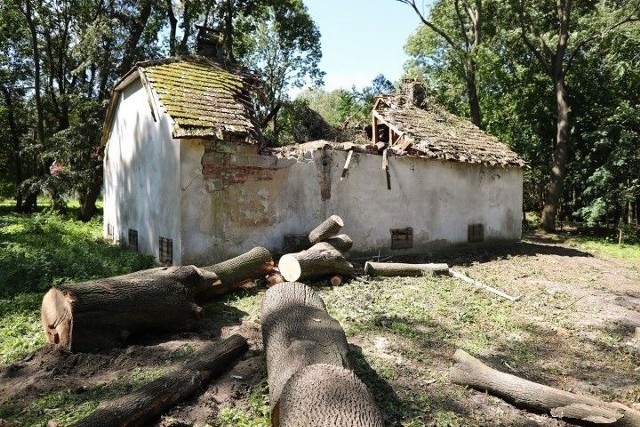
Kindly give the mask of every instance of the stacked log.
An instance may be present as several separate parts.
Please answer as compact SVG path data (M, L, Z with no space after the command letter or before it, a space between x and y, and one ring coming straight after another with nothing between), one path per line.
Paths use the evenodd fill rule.
M285 283L268 290L263 300L261 312L263 341L266 353L269 389L273 426L293 427L310 425L319 426L383 426L382 419L369 392L351 370L346 337L339 323L326 312L324 301L309 287L300 283Z
M354 266L345 258L344 253L351 249L353 242L347 234L337 234L342 228L344 224L343 220L337 215L332 215L310 232L309 241L313 246L306 250L300 252L283 255L278 264L278 268L284 280L291 282L308 279L318 279L324 277L329 277L330 283L342 283L345 276L352 276L354 272Z
M90 351L119 346L125 343L129 337L149 331L172 332L194 329L202 316L203 309L198 305L259 277L263 277L274 268L271 253L263 248L255 248L250 251L233 259L205 268L193 266L155 268L125 275L73 284L58 285L50 289L43 298L41 310L41 321L47 342L59 345L71 351Z

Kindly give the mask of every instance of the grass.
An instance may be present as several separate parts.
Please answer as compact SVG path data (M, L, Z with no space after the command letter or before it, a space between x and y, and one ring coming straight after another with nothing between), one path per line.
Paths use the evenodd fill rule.
M101 218L97 217L90 222L85 223L56 215L45 210L33 215L20 215L12 213L10 204L2 203L0 207L0 364L10 363L42 346L44 342L39 325L40 302L44 293L53 285L68 282L77 282L127 273L152 266L154 262L152 257L115 246L101 239Z
M528 289L524 299L514 304L447 277L371 279L368 283L354 281L342 287L317 289L332 314L344 328L352 350L354 369L370 389L388 425L411 427L427 426L514 425L514 420L501 409L492 415L469 405L470 400L494 403L490 397L450 384L448 374L454 349L461 348L502 370L517 369L518 375L550 385L573 390L588 383L586 392L628 404L638 400L640 389L630 378L637 376L635 355L623 345L632 332L615 324L607 328L583 328L579 326L581 314L574 311L575 297L565 292L547 292L544 287ZM14 362L43 345L39 322L39 306L43 293L53 284L122 274L153 265L152 259L102 241L100 218L86 224L45 212L19 217L0 205L0 365ZM67 390L48 393L26 406L0 400L0 417L19 425L46 425L46 420L55 419L63 425L71 424L95 408L98 402L144 384L158 374L160 368L140 367L111 382L97 384L86 390ZM220 408L215 426L261 427L270 425L266 376L263 371L262 378L236 407ZM235 293L206 307L206 315L236 324L242 320L258 322L262 292L254 290ZM559 239L600 256L634 260L640 258L640 245L620 245L593 238L559 235ZM507 264L514 276L545 280L545 270L538 264L527 262L525 256L518 255L495 261ZM519 289L498 273L483 270L482 266L472 265L462 268L472 272L472 276L512 293ZM189 347L178 351L182 357L190 352Z

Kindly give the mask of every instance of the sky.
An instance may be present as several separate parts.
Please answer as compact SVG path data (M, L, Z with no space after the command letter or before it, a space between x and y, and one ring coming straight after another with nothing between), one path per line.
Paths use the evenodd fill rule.
M420 20L410 7L395 0L305 0L305 4L320 31L323 57L319 67L326 72L324 89L330 91L339 88L350 89L354 84L358 89L368 85L379 74L384 74L386 78L394 82L402 76L404 64L408 58L404 52L403 47L407 39L420 24Z

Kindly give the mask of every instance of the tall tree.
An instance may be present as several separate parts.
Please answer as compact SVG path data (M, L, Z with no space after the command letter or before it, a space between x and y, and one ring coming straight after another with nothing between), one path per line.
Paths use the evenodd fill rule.
M567 74L571 72L574 59L592 47L596 41L625 24L637 20L640 5L637 1L626 7L607 6L607 4L573 4L571 0L556 0L553 4L549 1L538 2L521 0L514 0L513 5L518 18L522 40L548 75L554 88L556 115L556 134L554 142L550 179L547 186L544 205L539 224L544 230L551 231L555 230L557 216L565 178L571 128L571 101L566 81ZM570 36L573 32L578 34L571 43ZM575 11L577 16L571 16Z
M455 63L455 69L464 82L471 121L479 127L483 127L478 87L478 53L483 41L483 27L484 23L483 4L482 0L466 0L438 1L431 10L430 16L425 13L424 0L421 8L415 0L395 0L411 7L424 25L424 29L438 36L432 42L434 51L443 50L450 52L450 57Z

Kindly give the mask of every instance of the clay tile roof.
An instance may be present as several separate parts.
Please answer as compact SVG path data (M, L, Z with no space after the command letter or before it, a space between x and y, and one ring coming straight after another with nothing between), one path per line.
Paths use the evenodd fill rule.
M261 142L259 127L253 120L254 113L250 93L258 87L258 77L238 66L228 66L207 58L196 56L178 58L170 58L162 60L139 62L116 86L116 91L122 86L126 86L132 76L139 76L145 88L154 92L159 102L159 108L170 116L174 123L173 138L205 137L255 143Z
M380 123L384 123L401 135L397 142L389 148L397 155L414 155L427 158L482 164L493 166L503 166L526 167L527 163L505 144L487 134L470 122L448 112L442 107L427 99L426 106L419 108L412 104L404 94L392 94L379 97L375 105L373 113Z

